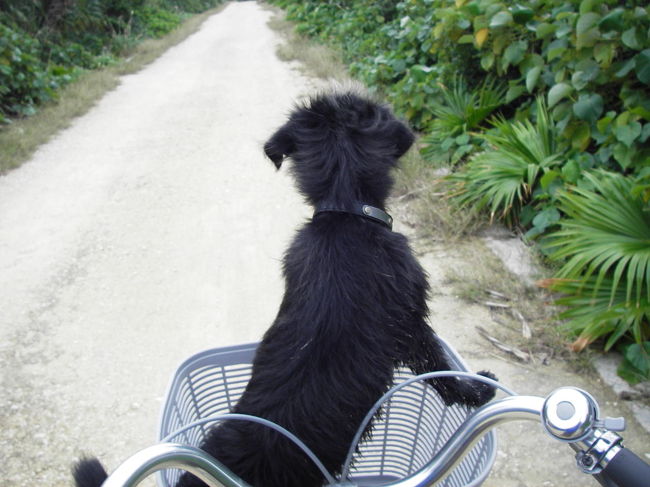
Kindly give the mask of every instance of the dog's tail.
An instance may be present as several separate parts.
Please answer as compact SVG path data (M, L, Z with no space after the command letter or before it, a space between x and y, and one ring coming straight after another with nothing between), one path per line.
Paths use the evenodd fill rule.
M86 457L77 462L72 468L72 472L76 487L100 487L108 477L108 474L98 459Z

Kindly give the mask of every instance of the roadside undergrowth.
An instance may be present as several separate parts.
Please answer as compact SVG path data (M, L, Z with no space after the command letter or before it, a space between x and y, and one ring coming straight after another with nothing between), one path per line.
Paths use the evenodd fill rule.
M40 145L45 143L56 134L70 125L74 119L88 112L104 94L114 89L119 83L120 76L137 72L160 56L171 47L179 43L198 30L203 22L210 16L222 10L226 5L221 6L191 17L163 38L148 39L134 47L129 55L104 68L85 72L75 81L61 88L56 101L46 103L32 116L14 121L11 125L4 127L0 131L0 175L18 167L29 159Z

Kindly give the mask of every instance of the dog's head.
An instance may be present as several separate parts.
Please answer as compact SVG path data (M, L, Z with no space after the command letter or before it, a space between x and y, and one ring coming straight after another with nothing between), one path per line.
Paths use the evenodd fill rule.
M396 165L397 161L412 145L414 136L407 126L396 118L387 107L352 92L334 94L326 94L315 97L292 112L287 123L278 130L264 145L265 153L279 169L285 157L290 157L294 162L291 169L296 179L298 188L311 204L327 201L343 203L354 199L381 206L388 195L392 184L390 170Z

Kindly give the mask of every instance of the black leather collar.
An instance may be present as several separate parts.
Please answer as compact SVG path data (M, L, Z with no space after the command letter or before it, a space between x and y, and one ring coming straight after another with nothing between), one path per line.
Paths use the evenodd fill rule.
M355 202L350 205L340 206L324 203L317 206L314 213L313 217L316 217L318 214L326 212L345 213L356 215L384 225L390 230L392 230L393 219L389 214L379 208L358 202Z

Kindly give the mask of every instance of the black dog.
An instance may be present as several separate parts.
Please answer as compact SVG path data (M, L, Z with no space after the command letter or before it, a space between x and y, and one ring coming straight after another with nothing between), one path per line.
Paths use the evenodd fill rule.
M384 107L354 93L321 95L293 111L288 122L273 135L263 149L279 170L285 156L294 160L291 169L301 193L316 210L314 218L299 230L284 257L285 293L277 317L260 344L254 360L252 377L234 412L264 417L288 429L308 445L331 473L339 473L355 433L367 411L391 385L394 368L404 364L417 373L450 369L448 358L426 321L428 284L424 272L412 254L405 237L390 230L392 221L383 209L392 184L390 171L415 140L412 133ZM306 455L281 435L258 424L228 420L210 431L201 447L254 487L314 487L322 485L325 478ZM495 393L491 387L476 381L448 378L431 382L448 406L455 403L477 406L489 401ZM106 475L96 461L88 460L78 465L75 477L79 487L94 487ZM177 487L204 486L198 478L184 473Z

